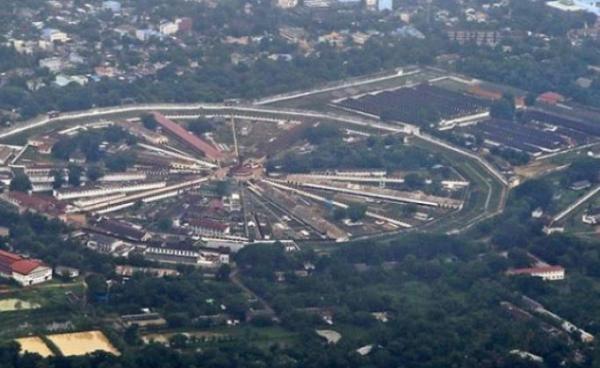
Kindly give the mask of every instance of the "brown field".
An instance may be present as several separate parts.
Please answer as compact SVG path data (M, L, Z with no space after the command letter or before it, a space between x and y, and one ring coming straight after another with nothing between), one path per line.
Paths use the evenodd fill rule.
M95 331L91 331L72 333L67 333L51 335L47 336L49 340L53 342L56 345L63 355L67 356L84 355L99 350L114 354L115 355L120 355L119 351L115 348L102 332L97 330Z
M48 357L53 355L52 351L48 347L44 341L39 337L25 337L14 340L21 345L21 352L36 353L43 357Z

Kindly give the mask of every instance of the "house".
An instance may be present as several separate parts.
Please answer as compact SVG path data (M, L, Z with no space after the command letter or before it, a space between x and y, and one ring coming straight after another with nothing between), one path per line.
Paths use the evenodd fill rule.
M68 279L75 279L75 278L79 277L80 273L79 269L65 266L56 266L54 270L54 274Z
M39 260L26 258L14 253L0 250L0 277L8 278L12 279L23 286L27 286L42 283L52 279L52 269Z
M547 92L540 94L537 98L537 102L553 105L564 102L565 101L565 97L555 92Z
M44 29L42 32L42 39L48 42L54 43L55 42L59 42L63 43L68 42L70 38L69 37L66 33L56 29L52 29L48 28L49 29Z
M42 68L47 68L49 71L54 73L59 72L65 67L65 64L61 58L55 57L48 57L50 58L46 58L39 60L39 67Z
M586 224L593 225L600 223L600 208L591 208L593 209L589 209L586 213L582 215L582 222Z
M590 181L586 180L579 180L581 181L577 181L571 184L569 188L572 190L577 191L583 190L588 188L592 185Z
M230 230L229 225L219 221L208 218L203 218L199 219L193 219L189 221L189 225L193 232L197 234L210 236L213 235L220 235L229 234Z
M22 192L12 191L3 197L6 201L12 204L18 208L20 212L24 212L28 210L34 212L53 218L65 219L66 206L63 202L58 201L51 197L42 195L32 194L30 195Z
M44 136L39 138L32 138L28 140L28 144L36 148L38 153L46 155L51 154L52 149L54 145L58 142L58 139L50 136Z
M298 0L277 0L276 3L277 6L284 9L294 8L295 7L298 5Z
M565 269L561 266L542 266L538 267L525 268L513 269L509 270L505 273L510 276L519 275L527 275L533 277L541 277L545 281L552 281L563 280L565 277Z
M117 1L111 0L107 0L109 1L104 1L102 4L102 9L111 11L113 13L119 13L121 10L121 3Z
M159 25L159 32L163 35L171 35L177 33L179 29L177 23L173 22L164 22Z
M124 242L118 239L111 237L99 234L90 234L89 238L86 244L88 248L96 251L102 253L110 254L117 250L121 246L125 244Z
M543 231L544 234L549 235L557 233L564 233L564 227L558 226L544 226Z
M532 218L537 219L541 218L543 216L544 212L542 208L539 207L532 211L531 216Z
M145 231L142 227L138 226L122 221L106 218L101 218L95 223L96 228L100 231L118 238L123 238L128 239L134 241L142 242L147 240L151 238L151 234Z

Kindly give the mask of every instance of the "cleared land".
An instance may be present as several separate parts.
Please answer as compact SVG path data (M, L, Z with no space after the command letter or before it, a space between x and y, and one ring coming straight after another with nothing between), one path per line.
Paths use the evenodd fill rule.
M115 355L120 355L120 353L111 343L101 331L96 330L91 331L72 333L66 333L53 335L49 335L48 339L54 343L64 356L71 356L84 355L99 350L114 354Z
M0 300L0 312L7 312L23 310L36 309L41 307L41 305L36 303L32 303L27 301L15 298Z
M54 355L44 341L39 337L25 337L14 340L21 345L21 351L24 352L39 354L40 356L45 357L53 356Z

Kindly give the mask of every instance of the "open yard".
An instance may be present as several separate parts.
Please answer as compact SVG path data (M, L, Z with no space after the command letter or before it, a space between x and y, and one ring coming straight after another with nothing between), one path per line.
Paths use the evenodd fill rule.
M89 331L73 333L66 333L53 335L49 335L48 339L54 343L64 356L69 356L84 355L99 350L114 354L115 355L120 355L120 353L111 343L101 331L96 330L94 331Z
M36 309L41 307L41 305L37 303L34 303L19 299L13 298L5 299L0 300L0 312L7 312L23 310Z
M43 357L48 357L53 355L52 351L51 351L42 338L38 337L25 337L14 340L21 345L21 351L23 352L34 353L38 354Z

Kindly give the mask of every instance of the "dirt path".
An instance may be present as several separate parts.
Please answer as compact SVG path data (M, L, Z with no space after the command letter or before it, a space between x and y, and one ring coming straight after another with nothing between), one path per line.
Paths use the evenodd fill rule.
M263 309L267 311L268 315L272 317L274 320L279 321L279 319L276 313L269 303L264 299L258 295L245 285L243 283L239 277L239 271L236 269L231 272L229 277L231 282L235 285L254 298L262 305Z

